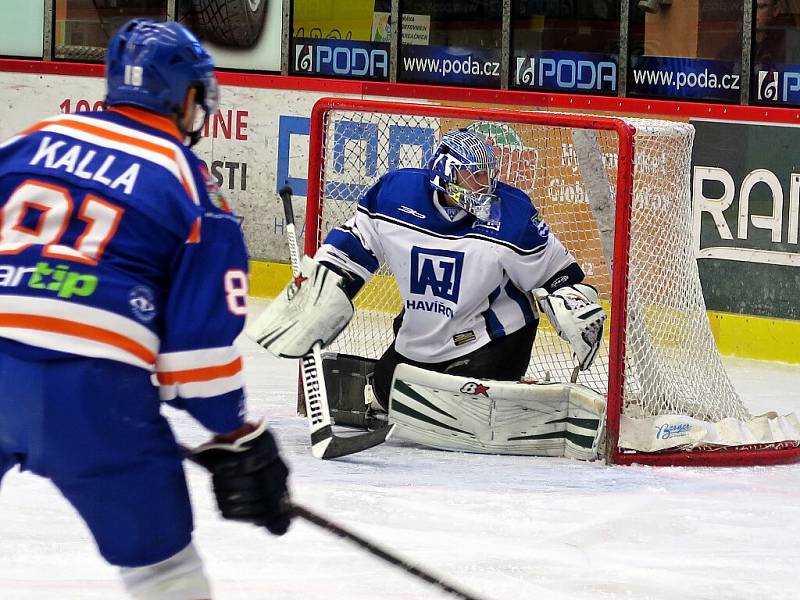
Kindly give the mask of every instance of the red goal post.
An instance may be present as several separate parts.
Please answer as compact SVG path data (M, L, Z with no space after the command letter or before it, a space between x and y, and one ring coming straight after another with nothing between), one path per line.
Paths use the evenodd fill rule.
M314 105L311 120L304 252L313 256L327 231L350 218L361 195L383 174L397 168L425 165L437 138L450 127L467 127L483 135L495 147L502 179L526 191L552 230L575 256L611 311L604 346L594 366L580 375L577 381L607 395L605 455L609 464L720 465L776 464L800 461L800 433L793 435L797 420L791 415L778 423L753 420L727 377L711 334L694 256L689 188L693 128L687 123L590 115L332 98L323 98ZM377 358L391 341L391 320L401 307L392 277L383 265L356 298L356 318L332 347L336 351ZM573 366L569 350L544 321L540 326L528 375L535 378L568 381ZM766 439L764 430L788 430L790 439Z

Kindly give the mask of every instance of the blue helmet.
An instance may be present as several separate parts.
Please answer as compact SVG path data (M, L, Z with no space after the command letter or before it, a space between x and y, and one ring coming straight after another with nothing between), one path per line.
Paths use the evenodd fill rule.
M215 66L212 58L202 47L193 34L176 22L158 22L147 19L134 19L123 25L110 41L106 56L107 106L122 105L131 105L164 115L180 115L187 90L194 87L198 90L197 102L208 116L216 112L218 105L218 85L214 72Z
M466 129L455 129L444 134L434 152L429 165L431 181L434 188L445 193L455 202L465 210L484 222L492 220L497 208L497 198L494 194L498 175L497 161L493 148L480 136Z

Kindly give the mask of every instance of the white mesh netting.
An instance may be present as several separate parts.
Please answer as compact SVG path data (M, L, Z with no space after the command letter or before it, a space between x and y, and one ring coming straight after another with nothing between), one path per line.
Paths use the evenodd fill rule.
M627 121L635 127L634 193L631 208L626 349L624 355L623 414L633 418L669 414L685 415L708 421L749 417L723 369L709 326L693 250L689 191L690 157L694 131L690 124L632 119ZM617 308L611 294L611 257L619 148L618 135L611 131L588 131L528 122L494 121L489 109L484 120L474 121L393 113L334 110L326 113L322 145L320 236L353 215L357 200L381 175L396 168L425 166L440 134L454 127L465 127L482 134L494 145L501 167L501 179L524 190L543 214L552 231L571 251L612 312ZM392 340L392 320L403 307L390 273L383 267L356 298L357 317L330 350L378 358ZM528 373L533 378L569 381L574 366L571 351L542 319ZM610 356L606 345L591 369L579 375L578 382L607 394ZM536 113L520 113L520 120L534 121Z

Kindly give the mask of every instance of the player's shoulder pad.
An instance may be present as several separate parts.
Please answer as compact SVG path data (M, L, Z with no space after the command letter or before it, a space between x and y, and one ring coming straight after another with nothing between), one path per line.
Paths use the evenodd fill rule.
M388 173L381 177L365 195L360 204L362 208L374 215L381 215L393 218L400 218L404 220L410 214L415 214L425 216L432 206L431 199L433 192L430 182L428 170L419 168L403 168Z
M531 251L546 243L549 235L549 229L542 217L541 213L537 210L528 194L518 188L502 182L498 182L496 190L501 202L501 230L504 238L523 251Z
M526 212L531 212L535 210L528 194L522 190L514 186L498 180L496 187L496 193L503 203L504 207L508 207L509 210L516 214L522 214Z

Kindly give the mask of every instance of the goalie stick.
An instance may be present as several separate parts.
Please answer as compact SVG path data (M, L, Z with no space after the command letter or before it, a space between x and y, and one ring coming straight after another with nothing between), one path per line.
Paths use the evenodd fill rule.
M295 517L300 518L321 528L339 537L350 541L371 554L436 587L462 600L486 600L462 590L441 578L415 565L346 528L331 521L313 510L293 502L286 500L285 509ZM190 448L180 445L184 458L201 467L206 468L194 458Z
M394 425L387 425L366 433L341 437L333 433L326 387L322 367L321 348L320 343L315 343L311 351L300 359L303 392L309 424L312 447L312 453L316 458L325 459L337 458L362 451L382 443L388 438L393 430ZM295 230L291 187L285 186L279 192L283 205L292 271L295 278L300 274L300 255Z

